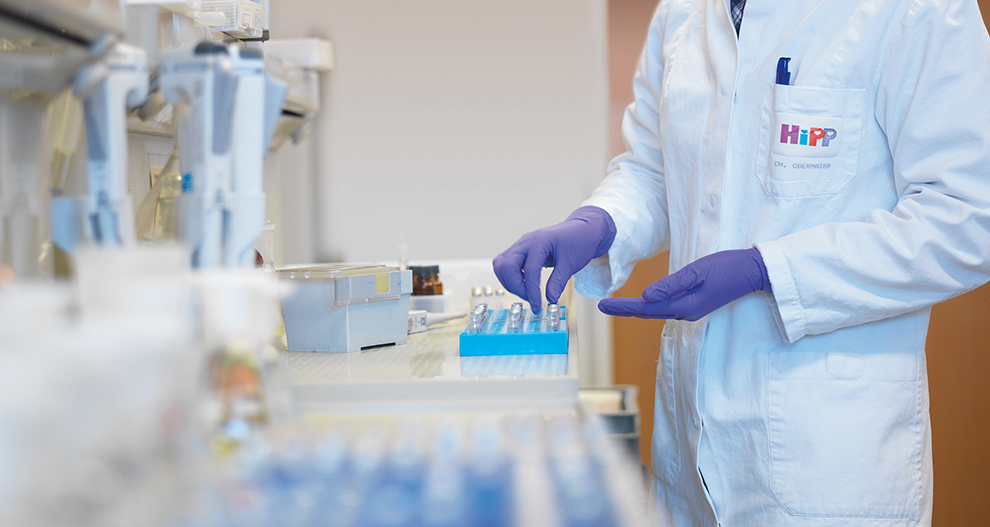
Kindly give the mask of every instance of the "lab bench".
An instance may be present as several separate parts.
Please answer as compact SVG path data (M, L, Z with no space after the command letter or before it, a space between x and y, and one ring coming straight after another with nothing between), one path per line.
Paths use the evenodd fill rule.
M576 410L578 403L578 382L576 332L572 330L569 336L569 353L563 354L460 357L458 350L458 337L467 319L458 319L432 327L428 331L409 335L406 344L343 353L283 352L293 389L293 394L300 412L306 414L347 414L377 412L452 411L456 412L491 411Z

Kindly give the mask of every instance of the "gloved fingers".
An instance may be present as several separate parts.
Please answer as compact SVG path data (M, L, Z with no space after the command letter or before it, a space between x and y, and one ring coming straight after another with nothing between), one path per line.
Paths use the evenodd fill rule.
M543 265L550 253L549 249L541 246L539 249L535 249L530 250L526 257L525 262L522 267L524 284L525 296L519 295L530 303L531 309L534 314L539 313L541 309L542 297L540 289L541 283L541 273Z
M526 253L511 248L497 257L493 260L493 269L496 276L506 290L526 300L525 282L523 275L523 266L526 260Z
M566 286L567 282L573 274L569 266L560 266L553 269L547 283L546 292L546 298L549 303L557 303Z
M600 311L608 315L619 316L629 316L641 318L663 319L676 318L680 318L669 302L649 302L641 298L609 298L600 301L598 305Z
M655 282L647 287L642 294L643 299L650 302L659 302L667 300L677 295L695 288L702 284L701 274L697 270L693 263L670 275Z

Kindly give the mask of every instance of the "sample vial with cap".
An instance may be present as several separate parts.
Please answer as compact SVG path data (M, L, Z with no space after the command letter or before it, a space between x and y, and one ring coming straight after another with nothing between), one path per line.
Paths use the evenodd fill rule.
M495 300L494 305L499 309L505 309L506 292L503 288L499 288L495 290Z
M513 303L509 311L508 327L517 332L521 329L523 318L523 303Z
M470 306L472 309L477 305L484 302L483 295L483 291L482 287L478 286L471 287Z
M482 303L476 305L472 310L470 317L470 330L475 333L479 332L488 315L488 309L487 304Z
M546 319L549 326L555 331L559 329L560 321L560 315L561 317L560 309L558 304L548 304L546 310Z
M484 301L487 304L493 309L502 309L501 302L497 300L494 296L494 289L491 285L487 285L483 287Z

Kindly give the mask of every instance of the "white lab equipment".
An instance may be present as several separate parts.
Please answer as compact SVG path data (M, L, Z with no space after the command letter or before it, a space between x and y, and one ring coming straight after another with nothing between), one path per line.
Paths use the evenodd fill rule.
M204 483L202 447L198 447L197 415L194 407L195 383L186 353L191 347L172 320L121 316L87 323L74 328L51 328L11 347L8 342L0 354L5 395L0 406L5 425L0 432L0 448L6 458L0 473L12 488L0 492L0 521L5 525L64 525L95 526L117 523L165 527L178 508L188 502L195 487Z
M82 69L74 80L74 93L83 100L88 146L88 181L87 196L83 198L61 197L52 201L52 239L59 247L71 254L81 239L100 246L117 247L133 244L136 238L132 202L127 189L127 111L142 104L148 96L149 77L146 55L142 49L124 44L116 44L101 60Z
M428 330L430 326L447 321L465 317L466 313L435 313L424 310L409 310L407 332L411 334L414 333L420 333Z
M265 196L263 192L263 160L280 114L288 87L265 73L263 55L256 47L228 46L232 68L238 76L234 106L231 185L225 219L223 265L229 267L251 267L255 265L255 254L254 243L263 231L265 219Z
M193 49L169 52L163 60L160 84L165 96L176 108L178 150L182 169L183 192L178 198L177 235L190 248L192 265L199 268L253 266L255 261L254 243L264 228L265 200L262 181L263 160L288 88L265 74L262 52L254 48L203 42Z
M297 39L272 39L264 44L266 64L266 70L273 75L286 81L289 85L284 104L284 110L273 125L274 129L270 149L278 151L290 137L296 144L309 134L309 126L320 109L320 73L328 71L335 65L334 48L330 42L316 38L299 38Z
M0 212L2 219L0 230L0 261L11 268L17 276L25 278L42 276L42 268L39 258L41 245L44 238L44 203L41 198L41 189L44 179L41 174L40 149L45 111L44 104L30 100L13 101L0 98Z
M256 39L262 37L266 12L265 7L260 1L248 0L201 0L201 7L202 13L221 13L224 17L224 23L215 25L214 29L235 38L242 39Z
M105 525L115 523L166 526L204 482L205 463L197 400L201 352L189 330L190 282L182 282L183 255L177 246L108 251L81 245L76 256L80 279L74 284L22 283L0 290L0 380L0 420L0 525Z
M0 262L9 267L21 278L37 278L44 274L44 246L47 235L47 202L40 197L47 191L46 172L40 158L45 154L44 128L45 108L52 96L71 84L79 68L98 59L122 33L118 3L99 1L83 6L45 0L0 0L0 95L0 224Z
M57 93L71 84L80 68L94 61L124 35L121 17L121 6L118 0L95 0L91 2L56 0L0 0L0 37L5 44L0 51L4 74L0 76L0 86L6 89L38 91L51 94Z
M229 204L229 191L231 187L231 146L233 133L235 92L239 79L233 68L228 48L221 44L204 42L191 49L176 50L166 53L163 57L159 82L164 95L175 107L177 125L176 135L183 176L183 192L177 200L177 236L189 248L191 265L197 268L217 267L222 263L225 228L225 212Z
M376 265L363 266L347 265L326 265L280 269L276 273L281 281L291 283L295 289L281 298L288 348L293 351L352 352L373 347L405 344L407 339L409 300L412 289L412 273L394 266Z

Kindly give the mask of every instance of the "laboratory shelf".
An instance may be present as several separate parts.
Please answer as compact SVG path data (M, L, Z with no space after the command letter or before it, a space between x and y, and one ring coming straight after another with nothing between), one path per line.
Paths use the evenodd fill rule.
M571 328L568 354L528 355L504 355L461 357L458 352L458 338L466 323L466 318L431 327L428 331L409 335L407 344L343 353L284 352L295 399L300 411L306 414L337 413L462 411L569 410L578 406L578 376L576 355L576 333Z

